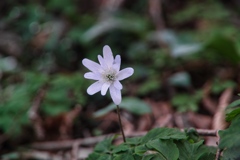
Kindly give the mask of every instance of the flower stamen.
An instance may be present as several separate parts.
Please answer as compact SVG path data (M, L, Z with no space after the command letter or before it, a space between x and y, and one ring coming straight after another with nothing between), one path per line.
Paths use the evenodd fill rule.
M114 81L115 80L115 76L112 74L107 74L106 77L109 81Z
M113 82L113 80L114 82L116 78L114 74L106 74L106 77L105 77L107 81Z

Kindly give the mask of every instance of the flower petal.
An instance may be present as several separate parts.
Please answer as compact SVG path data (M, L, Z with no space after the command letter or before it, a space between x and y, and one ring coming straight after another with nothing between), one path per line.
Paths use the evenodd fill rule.
M111 67L113 67L115 71L119 72L121 63L121 59L120 55L116 55L113 66Z
M99 72L99 71L101 68L101 66L97 63L91 60L85 58L85 59L82 60L83 65L91 71L94 72Z
M102 85L101 92L101 93L103 96L107 94L106 93L111 84L112 83L105 83Z
M103 83L104 82L98 81L94 83L88 87L87 92L89 95L92 95L100 91L102 87Z
M115 85L113 86L119 90L121 90L123 87L121 83L117 80L115 81L114 81L113 85Z
M101 78L100 74L95 73L91 72L88 72L84 74L84 78L89 79L96 80L100 80Z
M121 91L116 88L112 85L111 85L109 89L110 90L110 94L113 101L116 105L119 105L120 104L122 99L121 92Z
M103 57L105 61L108 66L108 67L112 67L114 60L113 55L111 49L108 45L105 45L103 48Z
M119 80L119 81L124 79L130 77L134 72L133 68L127 67L129 68L126 68L120 71L117 75L117 80Z
M103 69L107 69L107 65L105 61L101 55L98 55L98 59L100 64Z

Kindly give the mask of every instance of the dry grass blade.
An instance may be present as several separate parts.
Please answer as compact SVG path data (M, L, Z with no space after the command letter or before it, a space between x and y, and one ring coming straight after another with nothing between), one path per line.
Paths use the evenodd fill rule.
M213 118L213 122L212 126L213 126L212 128L216 130L222 130L226 128L227 126L227 124L225 120L225 110L227 106L228 106L230 101L232 97L233 89L231 88L229 88L225 90L222 94L219 99L219 102L217 111L214 116Z

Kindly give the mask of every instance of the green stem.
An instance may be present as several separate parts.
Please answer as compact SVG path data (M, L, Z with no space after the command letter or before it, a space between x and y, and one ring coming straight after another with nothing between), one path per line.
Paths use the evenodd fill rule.
M123 139L124 142L126 142L126 140L125 136L122 125L120 114L120 110L118 104L117 107L117 111L119 122L120 127Z

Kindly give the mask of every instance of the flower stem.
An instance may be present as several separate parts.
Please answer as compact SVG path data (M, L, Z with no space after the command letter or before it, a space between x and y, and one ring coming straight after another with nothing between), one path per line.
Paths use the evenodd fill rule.
M125 134L124 133L121 120L119 107L117 104L117 111L119 122L120 127L123 139L124 142L126 142Z

